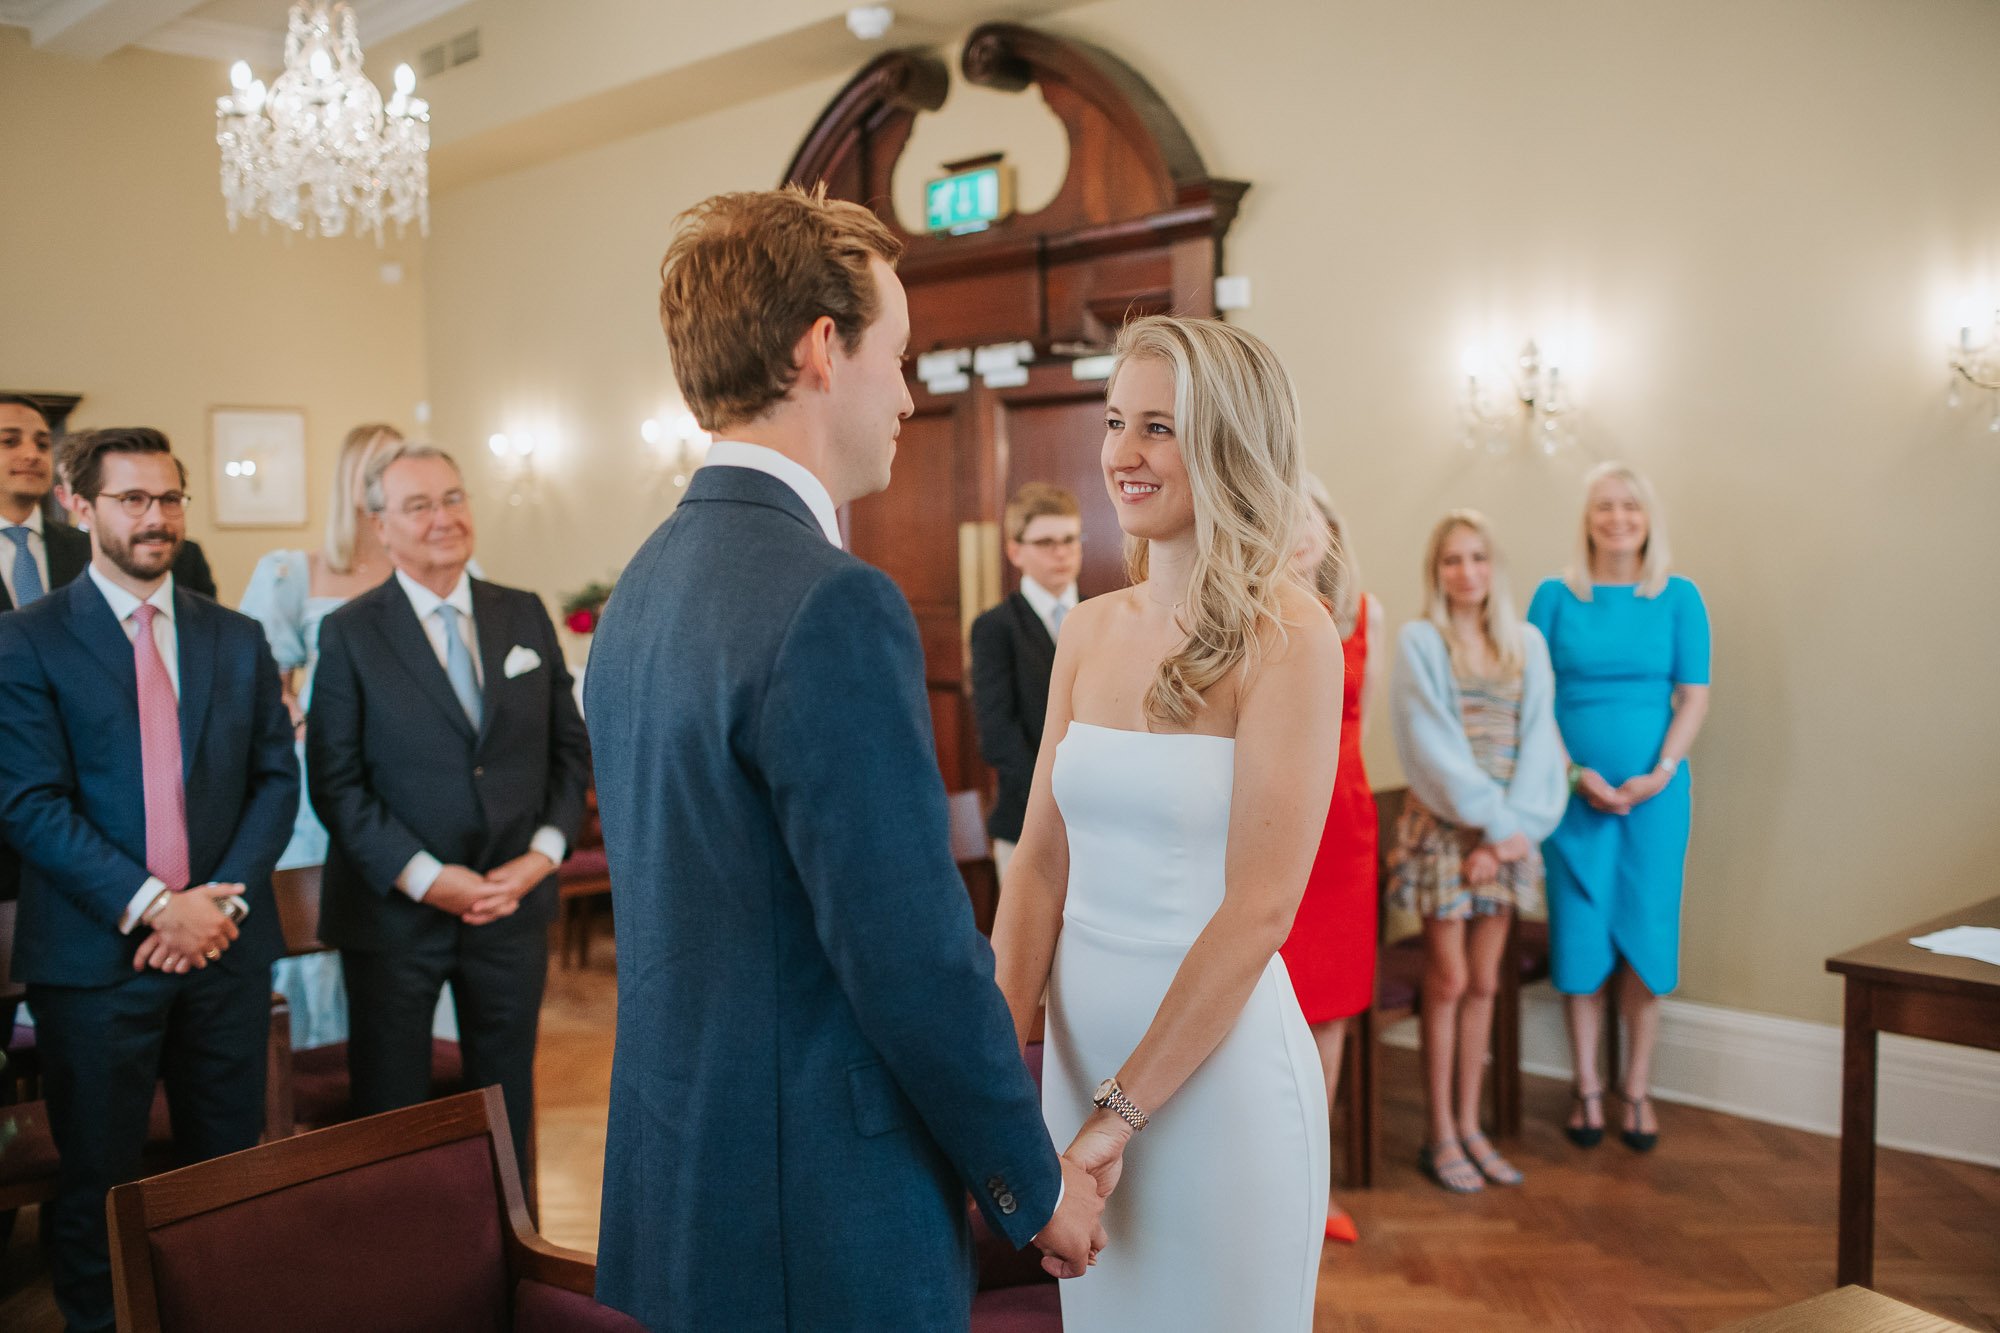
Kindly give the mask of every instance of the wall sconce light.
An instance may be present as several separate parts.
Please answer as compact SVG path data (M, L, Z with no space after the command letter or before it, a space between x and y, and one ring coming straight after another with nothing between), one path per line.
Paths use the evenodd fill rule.
M1554 455L1563 446L1573 442L1573 405L1557 357L1545 356L1532 338L1525 342L1509 374L1502 376L1482 376L1483 358L1477 347L1467 347L1461 361L1464 383L1461 407L1464 446L1470 450L1484 445L1492 454L1504 454L1517 435L1544 455Z
M700 428L692 414L685 409L665 414L664 418L649 418L641 423L640 434L663 471L669 473L676 490L685 487L694 471L704 462L712 436Z
M1955 410L1962 401L1961 384L1987 394L1992 410L1987 430L2000 435L2000 308L1994 311L1990 323L1983 333L1978 328L1978 306L1968 298L1959 308L1957 345L1947 354L1951 376L1946 405Z
M513 434L497 433L489 436L488 445L510 483L507 500L510 506L520 506L534 492L537 482L534 460L540 442L532 433L518 432Z

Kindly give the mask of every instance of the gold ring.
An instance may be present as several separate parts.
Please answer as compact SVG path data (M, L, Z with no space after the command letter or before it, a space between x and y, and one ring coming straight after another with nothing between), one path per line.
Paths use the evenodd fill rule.
M209 961L213 961L219 958L220 954L220 949L212 949L205 951L204 957Z

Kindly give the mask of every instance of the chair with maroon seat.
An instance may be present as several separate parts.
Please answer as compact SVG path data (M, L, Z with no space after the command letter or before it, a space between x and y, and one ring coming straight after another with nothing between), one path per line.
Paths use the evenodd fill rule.
M585 816L576 843L558 870L558 960L561 966L577 966L587 968L595 908L599 899L608 900L612 891L594 784L588 788Z
M1063 1326L1056 1280L1040 1267L1040 1254L1031 1246L1019 1251L992 1231L975 1205L970 1207L978 1274L978 1288L972 1311L971 1333L1060 1333ZM1042 1083L1043 1043L1034 1040L1023 1053L1037 1087Z
M130 1333L231 1333L283 1329L290 1333L336 1333L384 1327L525 1333L565 1330L635 1333L642 1325L593 1299L594 1262L588 1255L543 1241L528 1219L500 1092L488 1088L298 1136L117 1188L109 1196L112 1274L119 1328Z

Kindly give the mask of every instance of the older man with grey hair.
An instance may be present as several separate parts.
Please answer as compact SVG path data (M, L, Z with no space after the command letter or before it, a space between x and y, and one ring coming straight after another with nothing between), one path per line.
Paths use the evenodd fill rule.
M461 474L449 455L429 445L402 444L381 452L365 473L365 501L397 572L324 619L306 741L309 796L331 839L322 892L321 937L340 950L350 1009L349 1063L356 1110L365 1115L420 1102L429 1096L431 1018L444 983L451 983L469 1083L502 1087L518 1154L526 1160L533 1104L532 1064L547 963L546 929L556 909L555 872L583 817L590 766L587 739L552 623L537 596L469 576L475 529Z

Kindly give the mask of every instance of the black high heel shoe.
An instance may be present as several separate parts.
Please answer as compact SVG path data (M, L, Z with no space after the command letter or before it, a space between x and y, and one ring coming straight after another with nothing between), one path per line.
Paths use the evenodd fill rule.
M1647 1153L1655 1149L1659 1139L1658 1132L1641 1132L1636 1127L1641 1121L1641 1110L1650 1103L1650 1096L1643 1095L1636 1098L1625 1097L1633 1128L1622 1129L1620 1136L1626 1146L1636 1152Z
M1586 1123L1580 1126L1565 1124L1563 1132L1572 1144L1580 1148L1589 1149L1597 1146L1603 1141L1604 1131L1602 1125L1592 1126L1587 1123L1590 1103L1602 1100L1603 1094L1602 1090L1586 1093L1573 1084L1572 1097L1574 1103L1583 1108Z

